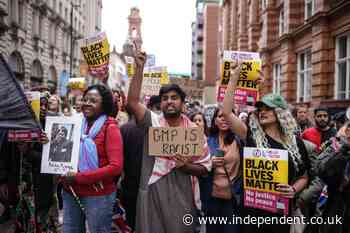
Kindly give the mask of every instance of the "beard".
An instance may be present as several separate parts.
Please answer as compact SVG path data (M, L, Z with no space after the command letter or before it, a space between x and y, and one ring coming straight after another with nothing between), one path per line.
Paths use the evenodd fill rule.
M329 120L328 122L324 121L315 121L316 126L321 129L324 129L328 127L329 123Z
M177 118L181 116L181 111L179 110L175 110L177 111L169 112L163 111L164 118Z

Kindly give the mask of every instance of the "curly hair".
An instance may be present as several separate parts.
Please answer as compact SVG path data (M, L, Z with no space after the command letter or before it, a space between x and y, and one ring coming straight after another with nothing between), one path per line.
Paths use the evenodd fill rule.
M110 89L107 86L99 84L97 84L95 85L89 86L85 92L84 91L83 97L85 97L88 92L92 90L97 90L101 96L102 98L102 112L108 116L114 117L116 114L116 110L112 93Z
M283 146L287 149L292 159L294 166L297 171L299 170L299 166L302 162L301 157L297 144L295 133L297 130L298 126L291 112L287 110L280 108L275 108L274 110L279 126L280 131L282 134L282 142ZM256 143L256 146L262 148L269 148L270 146L267 139L264 131L260 124L256 113L250 115L249 122L249 126Z

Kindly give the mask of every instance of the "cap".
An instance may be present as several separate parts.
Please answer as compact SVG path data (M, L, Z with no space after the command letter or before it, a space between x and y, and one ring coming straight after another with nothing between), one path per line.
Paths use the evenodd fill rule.
M265 105L271 108L278 108L287 109L288 107L288 105L284 98L282 96L275 94L268 94L264 96L263 96L260 101L256 102L255 107L259 108L260 107L263 105Z

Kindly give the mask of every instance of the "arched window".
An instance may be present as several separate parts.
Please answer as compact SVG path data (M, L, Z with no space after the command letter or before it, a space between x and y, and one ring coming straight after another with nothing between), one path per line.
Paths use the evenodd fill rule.
M55 94L56 93L57 85L57 75L56 68L54 66L50 66L48 74L48 86L51 94Z
M133 28L132 31L131 36L132 34L132 38L137 38L138 34L137 30L135 29L137 28Z
M43 68L40 61L37 59L35 60L34 60L32 65L31 72L31 76L30 78L31 82L31 86L34 87L38 86L43 84Z
M21 55L18 51L14 51L9 57L9 61L8 62L11 69L14 73L17 79L20 83L24 83L25 69L24 61Z

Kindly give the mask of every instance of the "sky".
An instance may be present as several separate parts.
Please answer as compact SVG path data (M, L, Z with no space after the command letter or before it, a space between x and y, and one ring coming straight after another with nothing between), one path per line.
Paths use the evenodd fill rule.
M156 55L156 66L167 66L168 72L175 73L182 73L191 74L191 55L192 33L191 24L195 19L195 0L103 0L102 19L102 30L107 31L107 36L111 46L115 45L117 52L122 52L122 46L127 38L128 28L128 22L127 18L130 13L130 8L135 6L139 8L142 21L141 31L142 35L143 43L142 49L147 53Z

